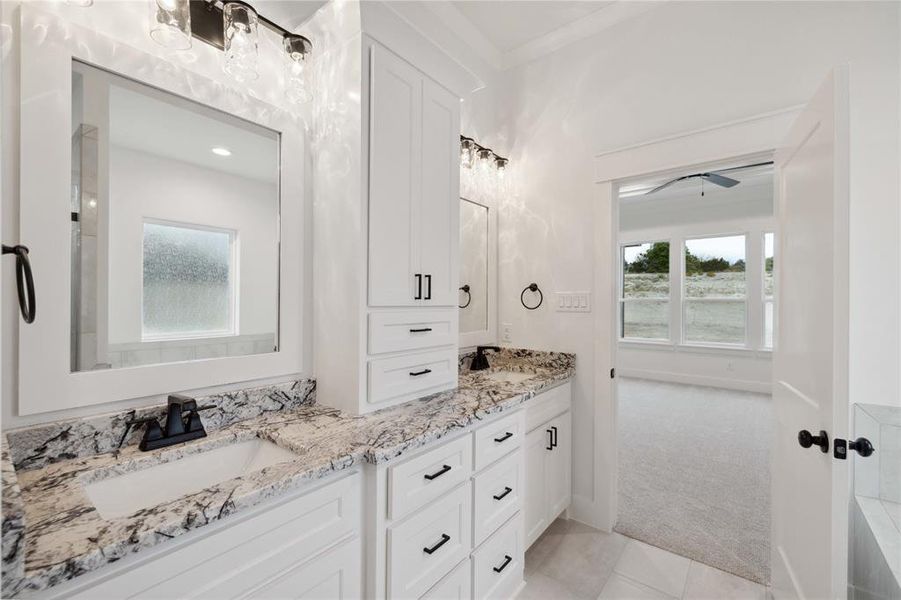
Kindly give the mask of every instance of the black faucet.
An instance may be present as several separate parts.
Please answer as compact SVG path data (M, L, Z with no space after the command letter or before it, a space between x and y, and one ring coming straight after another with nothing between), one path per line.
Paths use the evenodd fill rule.
M477 346L476 355L473 359L470 368L471 371L487 370L490 366L488 362L487 357L484 353L489 350L498 352L502 349L497 346Z
M213 406L197 407L196 400L181 394L173 394L168 397L165 431L160 427L158 420L154 417L129 420L127 426L146 424L144 434L139 445L140 451L147 451L165 447L184 442L205 437L206 431L200 418L199 411L215 407Z

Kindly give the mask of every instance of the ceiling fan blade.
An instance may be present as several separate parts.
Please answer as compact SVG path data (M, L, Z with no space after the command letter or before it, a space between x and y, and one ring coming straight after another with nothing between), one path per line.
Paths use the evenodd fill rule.
M645 193L645 195L649 195L655 193L664 189L680 181L694 177L698 177L700 175L688 175L673 179Z
M713 173L705 173L700 175L701 177L710 182L723 187L728 188L733 187L741 182L737 180Z

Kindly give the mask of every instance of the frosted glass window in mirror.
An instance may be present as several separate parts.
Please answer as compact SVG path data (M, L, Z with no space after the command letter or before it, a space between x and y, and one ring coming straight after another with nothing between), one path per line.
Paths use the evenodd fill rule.
M223 112L73 60L72 107L71 268L71 369L77 371L126 367L274 352L278 350L280 134Z
M488 208L465 199L460 200L460 288L468 286L468 293L461 288L459 296L460 315L459 326L461 334L488 330Z
M143 278L142 339L174 339L207 335L234 335L235 329L234 315L233 232L208 230L179 225L146 222L144 226L143 249Z

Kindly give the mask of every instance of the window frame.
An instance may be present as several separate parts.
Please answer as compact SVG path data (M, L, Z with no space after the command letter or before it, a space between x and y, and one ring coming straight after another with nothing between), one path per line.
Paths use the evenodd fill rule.
M775 227L762 230L760 237L761 257L762 256L760 274L761 282L760 299L762 308L761 313L760 350L766 352L772 352L775 342L777 332L776 317L777 284L776 271L777 238ZM773 293L771 297L766 296L766 235L773 235L773 256L774 260L773 273ZM772 329L772 339L769 345L766 344L766 311L767 305L772 305L773 324Z
M617 337L619 342L662 345L671 345L673 338L673 325L671 316L673 303L673 285L672 252L673 245L672 240L664 238L627 242L619 241L617 292L617 308L618 312ZM668 243L670 248L670 256L668 276L668 294L666 298L624 298L625 264L624 252L627 247L641 246L647 244L651 246L657 243ZM667 338L649 338L625 337L625 306L626 302L644 302L665 301L669 314L667 318Z
M240 335L240 323L238 305L239 295L236 291L240 289L239 274L239 253L238 249L239 239L238 230L192 223L146 217L142 217L142 249L144 237L144 226L148 224L175 228L226 234L229 238L228 310L229 308L228 321L231 327L225 330L184 332L175 335L170 333L164 334L149 335L145 333L144 316L144 291L143 252L140 266L142 286L141 299L141 343L148 343L166 341L175 341L234 337Z

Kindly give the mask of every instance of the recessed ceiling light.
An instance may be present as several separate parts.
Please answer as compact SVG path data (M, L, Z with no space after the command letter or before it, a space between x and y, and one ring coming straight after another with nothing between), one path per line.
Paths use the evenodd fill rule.
M212 150L213 153L219 156L223 156L224 157L232 155L231 151L226 148L222 147L213 147Z

